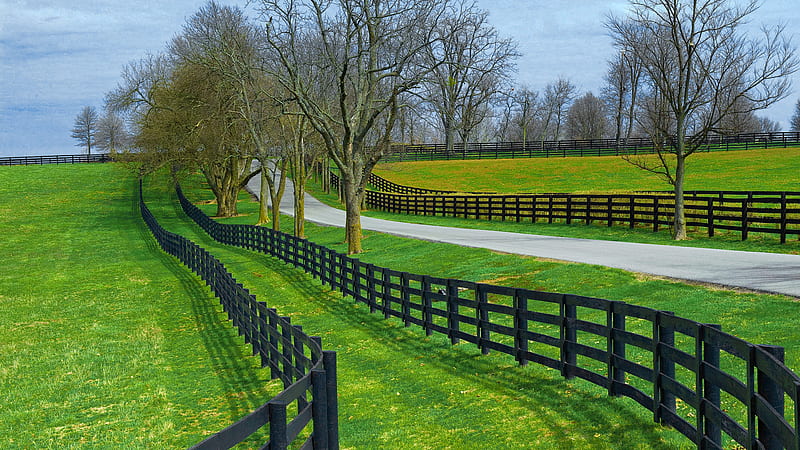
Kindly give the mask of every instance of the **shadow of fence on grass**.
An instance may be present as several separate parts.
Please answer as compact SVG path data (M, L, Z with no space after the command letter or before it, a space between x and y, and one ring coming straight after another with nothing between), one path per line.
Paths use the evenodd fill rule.
M241 442L263 427L268 426L270 439L265 447L273 449L285 449L300 436L302 448L327 449L338 449L338 413L335 352L322 350L320 338L306 335L300 326L292 324L290 318L280 316L264 302L260 302L232 277L223 264L207 251L185 238L161 227L144 202L140 181L139 194L139 205L142 217L163 250L177 258L206 282L220 301L229 318L252 347L254 355L260 355L262 367L270 367L272 379L282 379L285 389L272 399L232 425L195 445L194 449L210 449L229 448ZM304 439L304 428L313 423L313 431Z

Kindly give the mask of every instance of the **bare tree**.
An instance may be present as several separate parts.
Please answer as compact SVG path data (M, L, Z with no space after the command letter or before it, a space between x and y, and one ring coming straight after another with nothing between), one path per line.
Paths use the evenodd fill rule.
M678 240L687 238L683 192L687 157L692 155L730 112L738 99L745 97L751 102L753 110L762 109L785 97L789 91L790 84L786 77L797 69L794 46L782 37L783 27L763 28L763 38L753 38L742 31L742 25L758 8L758 0L750 0L741 5L725 0L631 0L629 17L608 17L607 25L618 46L631 50L632 56L638 59L656 95L652 97L665 100L656 104L663 105L671 120L659 124L668 128L650 130L651 137L670 136L668 145L656 147L661 150L655 163L650 159L628 158L636 166L663 176L675 189L675 205L674 238Z
M589 92L574 101L567 113L566 125L565 123L567 137L571 139L600 139L604 137L608 128L605 107L603 101Z
M436 30L439 44L424 47L428 65L434 68L424 84L423 96L438 117L442 129L447 150L452 151L456 133L460 133L463 143L469 142L473 130L486 118L486 105L507 87L509 74L515 67L515 61L519 54L513 40L500 38L496 30L488 22L488 12L476 9L474 3L466 3L462 1L457 12L441 21Z
M542 103L543 109L541 135L541 140L546 140L549 138L553 140L557 140L561 138L561 130L570 104L574 97L576 89L574 85L568 80L564 78L559 78L558 80L546 86Z
M761 133L775 133L781 131L781 126L779 122L771 120L767 117L761 116L756 116L756 127L752 132Z
M641 80L641 66L638 59L629 57L630 52L623 48L615 58L609 62L609 68L605 78L606 84L603 89L602 96L605 101L607 109L615 127L614 138L619 146L623 140L630 138L635 121L634 117Z
M794 113L790 121L790 130L796 132L800 132L800 98L796 104Z
M343 187L346 212L345 230L349 254L362 252L360 212L368 175L390 144L397 115L401 107L400 96L416 87L432 69L422 62L423 50L437 41L434 32L448 10L449 2L429 0L261 0L260 4L265 22L270 60L277 62L269 71L291 95L310 124L320 135L330 156L339 170Z
M78 141L76 146L85 148L90 156L92 148L96 143L96 138L99 121L97 112L95 108L91 106L85 106L76 117L72 131L70 136Z
M121 75L121 80L115 88L107 93L105 97L105 106L107 111L124 117L128 127L131 150L133 154L127 155L127 158L141 174L152 172L167 164L169 159L167 151L157 151L141 152L142 148L136 146L136 142L150 113L158 110L156 98L168 84L173 70L173 65L165 54L150 54L139 60L131 62L124 66Z
M129 144L130 138L124 120L117 114L112 111L106 111L106 113L99 121L97 127L96 142L99 149L113 154L119 150L124 148Z
M156 105L153 96L157 91L158 87L168 83L173 66L166 54L161 53L157 54L149 54L140 60L131 62L124 66L121 75L122 79L116 88L106 94L105 100L106 109L114 113L124 114L131 123L136 123Z
M519 138L523 141L523 146L525 146L530 137L535 135L535 125L536 121L541 119L539 116L543 114L543 105L539 100L539 93L525 86L519 86L515 91L513 97L515 105L515 113L513 117L513 122L516 126ZM543 128L545 126L542 122L539 126Z

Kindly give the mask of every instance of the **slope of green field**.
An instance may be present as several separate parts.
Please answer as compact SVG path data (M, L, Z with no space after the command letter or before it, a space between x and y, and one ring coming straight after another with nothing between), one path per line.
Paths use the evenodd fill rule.
M572 158L536 158L528 159L414 162L382 164L375 168L375 173L395 183L429 189L510 193L535 192L606 192L656 190L670 190L671 186L658 176L635 167L619 157L576 157ZM800 191L800 148L789 148L706 153L696 154L687 159L687 190L763 190Z
M234 331L205 284L174 259L160 251L139 215L135 178L113 163L69 166L0 167L0 254L4 255L0 276L0 415L0 448L185 448L228 425L271 397L278 388Z

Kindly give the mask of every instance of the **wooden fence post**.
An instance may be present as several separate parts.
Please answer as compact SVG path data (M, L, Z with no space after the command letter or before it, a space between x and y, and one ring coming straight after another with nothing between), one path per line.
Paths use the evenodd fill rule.
M707 201L707 222L708 236L713 237L715 232L714 221L714 201L710 197Z
M490 331L488 325L489 319L488 312L484 306L488 303L486 290L479 284L475 288L476 312L476 332L478 339L478 347L481 351L482 355L487 355L490 353L490 349L485 343L490 340Z
M516 359L521 367L528 364L528 360L526 354L528 351L528 341L527 337L528 325L528 321L527 317L528 309L527 297L523 296L520 289L515 289L514 302L514 306L515 314L514 319L515 337Z
M338 382L337 375L336 351L323 351L323 365L326 372L326 384L328 412L327 416L328 442L328 450L339 450L338 403L337 386Z
M720 409L721 402L720 393L720 388L708 381L704 370L698 370L696 383L698 396L701 395L700 388L702 384L702 399L697 416L697 428L700 440L704 438L721 448L722 444L722 431L721 426L707 419L706 408L703 403L710 404ZM705 329L710 328L721 331L721 325L713 324L700 324L697 334L698 350L700 350L700 344L702 341L702 363L711 367L719 369L720 365L720 348L708 342L705 337Z
M406 272L401 272L400 276L401 294L401 314L404 327L409 327L411 323L409 319L410 317L410 309L409 274Z
M431 287L430 276L426 275L423 275L421 288L422 292L422 308L423 328L425 331L426 336L431 336L433 333L431 326L433 322L432 305L432 301L430 296L431 292Z
M383 286L382 295L382 310L384 314L384 318L387 319L392 315L390 314L391 308L391 277L388 269L384 268L383 271Z
M460 340L457 336L459 329L459 321L458 317L459 311L458 298L459 294L457 285L448 280L447 289L447 310L448 312L447 317L450 340L452 345L458 344Z
M656 313L653 325L653 341L654 347L653 351L654 401L654 406L653 410L655 422L661 423L664 409L674 411L676 402L674 394L665 391L663 387L663 376L675 378L675 363L671 360L662 355L662 346L674 346L674 330L670 328L661 325L661 318L665 315L674 315L674 312L660 311Z
M780 218L780 240L781 244L785 244L786 240L787 224L787 203L786 192L782 192L781 195Z
M766 374L758 369L757 374L757 390L759 395L763 397L766 401L779 415L783 415L784 411L784 394L780 384L773 380ZM776 433L769 429L766 423L759 419L758 422L758 439L763 446L765 450L778 450L784 448L781 441ZM758 347L771 355L781 362L784 362L784 348L779 346L765 345L758 345Z
M618 338L617 333L625 331L626 325L626 314L616 311L625 304L617 301L611 301L608 306L607 315L608 339L607 347L608 361L608 372L609 384L608 393L612 396L620 396L617 386L625 384L625 372L616 363L617 359L624 360L626 355L625 341Z
M747 199L742 200L742 206L741 211L742 215L741 224L741 241L747 240L748 236L748 231L749 225L748 221L749 209L749 204L752 199L752 193L748 193Z
M285 402L271 401L268 403L270 436L269 446L270 450L283 450L288 447L287 426L287 414L286 412L288 404Z
M654 232L658 232L659 228L659 198L658 196L654 196L653 217L653 230Z
M571 368L575 366L577 361L577 356L575 352L571 350L571 343L577 342L577 330L575 322L577 318L577 309L575 304L574 296L570 295L563 295L561 298L561 357L561 370L562 374L566 379L570 379L574 378Z
M312 404L313 440L312 444L314 448L319 448L324 449L329 447L328 424L328 410L326 386L327 379L325 370L319 369L313 369L311 372L312 396L313 397Z

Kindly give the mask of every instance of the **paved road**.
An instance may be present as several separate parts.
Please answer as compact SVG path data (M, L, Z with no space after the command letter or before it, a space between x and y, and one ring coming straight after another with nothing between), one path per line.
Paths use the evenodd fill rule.
M800 256L794 255L736 251L566 238L493 231L455 228L403 223L366 217L362 217L362 225L364 229L431 241L449 243L470 247L486 248L496 251L598 265L678 279L689 280L787 295L800 298ZM306 220L320 224L342 227L345 222L345 213L322 203L306 194ZM287 179L287 188L280 206L282 213L293 215L291 182ZM255 176L247 188L254 193L259 193L260 178Z

